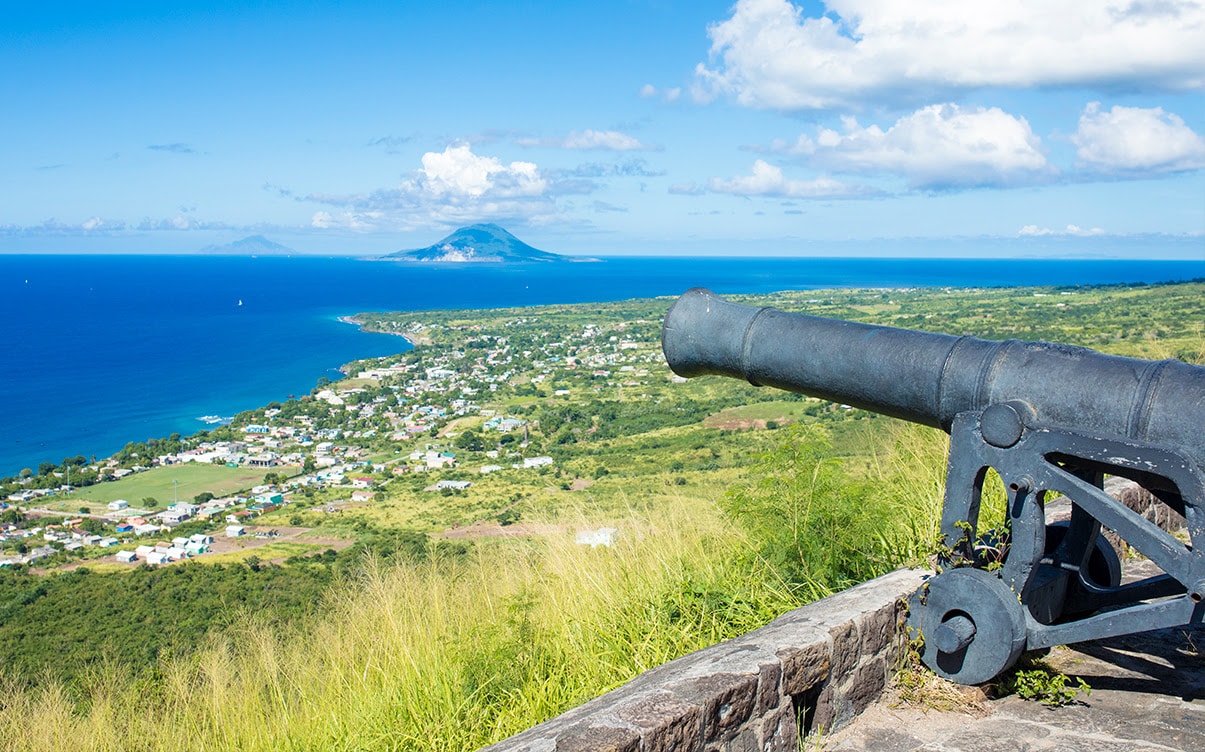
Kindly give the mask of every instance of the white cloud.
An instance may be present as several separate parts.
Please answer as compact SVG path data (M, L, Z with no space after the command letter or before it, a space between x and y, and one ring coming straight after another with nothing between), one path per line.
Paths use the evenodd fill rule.
M919 4L886 0L827 0L825 16L805 16L801 8L785 0L738 0L730 18L710 26L711 64L697 65L695 95L701 102L725 94L748 106L789 110L830 108L889 96L910 99L931 96L933 92L979 87L1100 86L1194 89L1205 87L1205 0L1119 0L1113 3L1066 0L931 0Z
M1064 236L1081 237L1089 237L1102 236L1107 233L1101 228L1082 228L1073 224L1068 224L1064 230L1057 230L1046 228L1041 228L1035 225L1026 225L1019 231L1019 235L1031 237Z
M562 138L547 138L543 139L529 138L516 139L516 143L522 146L532 146L578 150L605 150L622 151L649 150L653 148L643 144L636 138L614 130L600 131L587 129L580 132L573 131Z
M311 218L311 226L322 229L342 229L360 232L384 230L406 230L424 227L491 220L534 223L557 213L551 188L535 163L516 161L505 164L495 157L475 154L467 143L447 146L442 152L428 152L421 157L422 168L394 188L376 190L368 194L346 195L311 194L298 199L327 205L335 210L318 210Z
M852 118L845 118L841 132L823 128L818 130L815 139L803 135L787 152L805 155L812 166L840 172L891 173L905 176L913 187L935 187L1014 184L1033 181L1051 170L1039 142L1024 118L1015 117L997 108L962 108L953 104L928 106L899 119L885 131L876 125L862 127Z
M448 194L478 198L489 192L501 195L539 195L547 187L539 175L536 164L528 162L513 162L505 167L497 158L474 155L468 144L446 147L443 153L426 152L421 159L424 179L412 184L414 189L428 192L436 196Z
M1102 110L1099 103L1093 102L1086 107L1080 118L1078 128L1072 139L1077 148L1077 158L1082 166L1105 172L1169 172L1205 168L1205 139L1190 128L1180 117L1161 108L1140 108L1116 106L1107 111Z
M644 84L639 91L639 95L643 98L654 98L657 94L657 88L651 84Z
M808 181L797 180L786 178L780 168L759 159L753 164L751 175L728 179L710 178L707 188L713 192L749 196L792 197L799 198L843 198L866 194L867 190L823 177ZM690 193L690 190L678 190L677 193Z

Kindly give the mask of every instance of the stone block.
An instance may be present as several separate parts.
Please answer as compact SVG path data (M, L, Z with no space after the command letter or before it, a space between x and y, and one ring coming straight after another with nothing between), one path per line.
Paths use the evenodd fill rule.
M699 706L702 711L703 739L707 742L718 740L731 733L750 718L757 699L758 675L719 674L714 676L697 678L675 684L669 688L677 698Z
M859 666L843 688L844 697L851 710L853 715L860 713L867 707L880 697L886 684L887 671L885 659L881 656L875 656Z
M645 698L617 708L615 714L617 718L631 725L640 736L642 752L696 752L702 747L703 733L701 707L673 697L668 694Z
M831 675L838 681L850 673L858 663L861 656L861 647L856 619L831 628L829 634L832 641L832 662Z
M779 652L782 668L782 691L788 695L798 695L817 685L828 677L833 660L827 642L819 642L799 648L785 648Z
M759 749L765 752L793 752L797 749L798 725L794 706L789 702L775 712L763 717L760 738L761 743Z
M866 657L875 655L885 650L890 644L896 634L898 615L898 605L893 602L884 605L877 610L863 616L860 621L859 630L861 636L860 655Z
M557 736L555 752L640 752L640 739L636 732L630 729L579 725L566 730Z
M754 712L757 716L763 715L782 704L784 695L781 687L782 681L782 665L776 661L762 664L759 668L757 703Z

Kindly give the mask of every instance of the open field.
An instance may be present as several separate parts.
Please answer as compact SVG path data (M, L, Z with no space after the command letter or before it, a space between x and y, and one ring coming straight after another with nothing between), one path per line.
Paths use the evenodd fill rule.
M161 506L165 507L177 498L181 501L191 501L198 493L207 492L221 496L248 489L261 483L267 470L260 468L232 468L221 465L188 463L155 468L128 476L122 479L74 490L59 506L75 508L85 503L105 504L118 499L126 499L133 506L139 506L142 499L150 497L158 500ZM279 473L294 474L298 468L281 466L272 470Z
M706 418L703 422L703 426L725 430L735 430L767 427L767 422L775 422L781 425L802 419L809 404L798 401L773 401L728 408ZM819 404L818 400L811 400L810 404Z

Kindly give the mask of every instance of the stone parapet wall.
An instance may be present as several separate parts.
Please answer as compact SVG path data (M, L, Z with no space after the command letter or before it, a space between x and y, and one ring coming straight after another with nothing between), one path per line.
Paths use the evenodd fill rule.
M838 729L877 698L885 686L901 647L900 626L906 599L930 573L922 570L899 570L783 615L762 628L647 671L621 687L535 727L486 748L488 752L739 752L795 750L802 731Z

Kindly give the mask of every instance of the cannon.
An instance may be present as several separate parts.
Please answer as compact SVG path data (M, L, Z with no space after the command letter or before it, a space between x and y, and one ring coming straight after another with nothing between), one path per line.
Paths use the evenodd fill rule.
M1163 628L1205 624L1205 368L1174 360L1151 361L1103 354L1089 349L1045 342L994 341L865 324L738 305L698 287L683 294L665 315L661 347L671 369L680 376L720 375L816 397L942 429L951 434L936 572L909 600L908 632L919 636L921 660L938 674L961 684L985 683L1013 665L1024 651ZM1103 491L1105 478L1114 476L1131 479L1185 518L1189 542L1182 541ZM983 486L990 469L998 473L1007 493L1004 533L986 558L978 525ZM1162 573L1123 584L1119 556L1102 534L1102 525L1156 565ZM1062 524L1046 525L1045 505L1057 493L1070 499L1071 517Z

